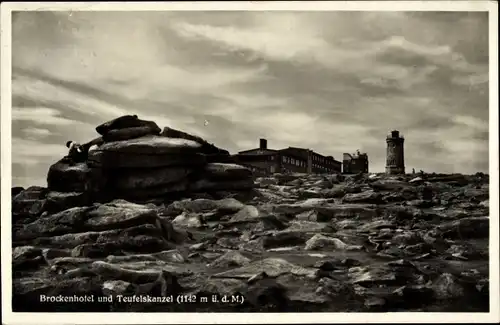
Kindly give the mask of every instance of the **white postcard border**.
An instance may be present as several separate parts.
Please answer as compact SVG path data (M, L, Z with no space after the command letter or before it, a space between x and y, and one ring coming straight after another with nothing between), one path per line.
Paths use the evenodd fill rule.
M38 2L2 2L1 7L1 163L1 203L2 267L2 306L3 324L60 324L64 323L79 324L145 324L168 323L174 324L201 323L346 323L352 322L367 323L381 323L404 322L420 323L435 322L459 322L463 323L496 322L500 320L499 305L499 224L498 213L499 209L498 188L499 184L498 143L498 3L491 1L319 1L225 2L203 2L68 2L64 3ZM207 11L211 10L294 11L489 11L490 101L489 130L490 202L490 313L295 313L147 313L147 317L141 313L13 313L11 309L12 280L11 271L11 134L11 11L57 11L147 11L158 10Z

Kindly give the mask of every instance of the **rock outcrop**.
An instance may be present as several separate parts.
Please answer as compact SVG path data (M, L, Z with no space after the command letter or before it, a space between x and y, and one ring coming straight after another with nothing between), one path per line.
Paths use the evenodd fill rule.
M421 175L417 182L413 176L362 175L341 177L336 175L277 174L255 179L247 168L216 159L225 156L224 151L194 136L172 129L161 130L154 123L127 116L100 125L96 129L105 142L89 154L89 161L73 164L63 158L49 169L48 187L13 188L12 217L13 311L94 311L98 312L195 311L199 312L276 311L355 312L373 311L486 312L489 307L489 183L487 175ZM82 303L62 302L42 303L39 295L93 297ZM132 301L134 297L150 297L151 301ZM190 299L185 303L175 303L178 296Z
M57 201L52 204L51 210L68 206L63 200L79 200L83 204L96 201L103 202L118 198L122 198L134 201L160 198L181 193L190 193L202 191L247 190L253 188L253 178L251 172L244 167L228 163L230 157L227 151L219 148L196 136L167 127L162 131L155 122L142 120L135 115L127 115L99 125L96 129L102 139L101 145L89 152L87 162L74 162L66 156L50 167L47 179L49 191L59 193L50 195Z

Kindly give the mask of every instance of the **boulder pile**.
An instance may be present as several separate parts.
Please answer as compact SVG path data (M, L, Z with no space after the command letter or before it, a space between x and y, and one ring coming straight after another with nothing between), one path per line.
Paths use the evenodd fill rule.
M165 312L169 311L192 312L297 312L489 312L489 179L487 175L406 175L362 174L354 176L301 174L275 174L250 181L250 174L245 168L219 161L225 155L223 151L195 137L170 129L162 132L152 123L127 116L97 127L105 143L89 153L89 162L71 165L63 160L50 168L49 187L13 188L12 268L13 272L13 311L18 312L85 312ZM41 297L78 297L79 301L43 303ZM101 200L107 190L122 196ZM161 201L139 202L139 198L164 197ZM250 188L243 196L235 191Z

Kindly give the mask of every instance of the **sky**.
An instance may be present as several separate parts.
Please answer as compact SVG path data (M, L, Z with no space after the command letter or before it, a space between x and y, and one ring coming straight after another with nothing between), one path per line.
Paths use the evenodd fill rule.
M232 153L257 147L261 138L268 139L268 148L305 147L341 161L343 152L353 153L358 149L369 154L370 172L384 172L387 134L395 128L405 136L405 162L407 171L476 173L488 171L488 70L488 14L484 12L285 12L222 12L152 12L33 11L12 13L12 186L46 185L47 168L67 153L66 140L85 142L97 137L95 126L124 114L136 114L143 119L154 120L161 128L168 126L200 136Z

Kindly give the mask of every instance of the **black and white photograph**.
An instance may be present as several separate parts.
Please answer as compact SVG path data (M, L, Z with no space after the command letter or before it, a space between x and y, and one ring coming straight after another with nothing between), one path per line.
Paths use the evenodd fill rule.
M498 214L498 80L497 3L484 1L430 2L370 2L268 2L207 2L194 3L84 3L2 3L2 283L2 306L12 325L24 313L23 323L43 324L63 313L83 313L63 319L75 324L99 312L93 322L107 322L114 315L124 322L181 321L180 314L209 313L206 319L185 316L195 322L262 322L256 314L277 322L281 314L291 323L319 320L337 322L344 313L368 322L396 320L399 313L414 322L433 313L448 313L448 321L499 321ZM232 312L232 318L209 318Z

